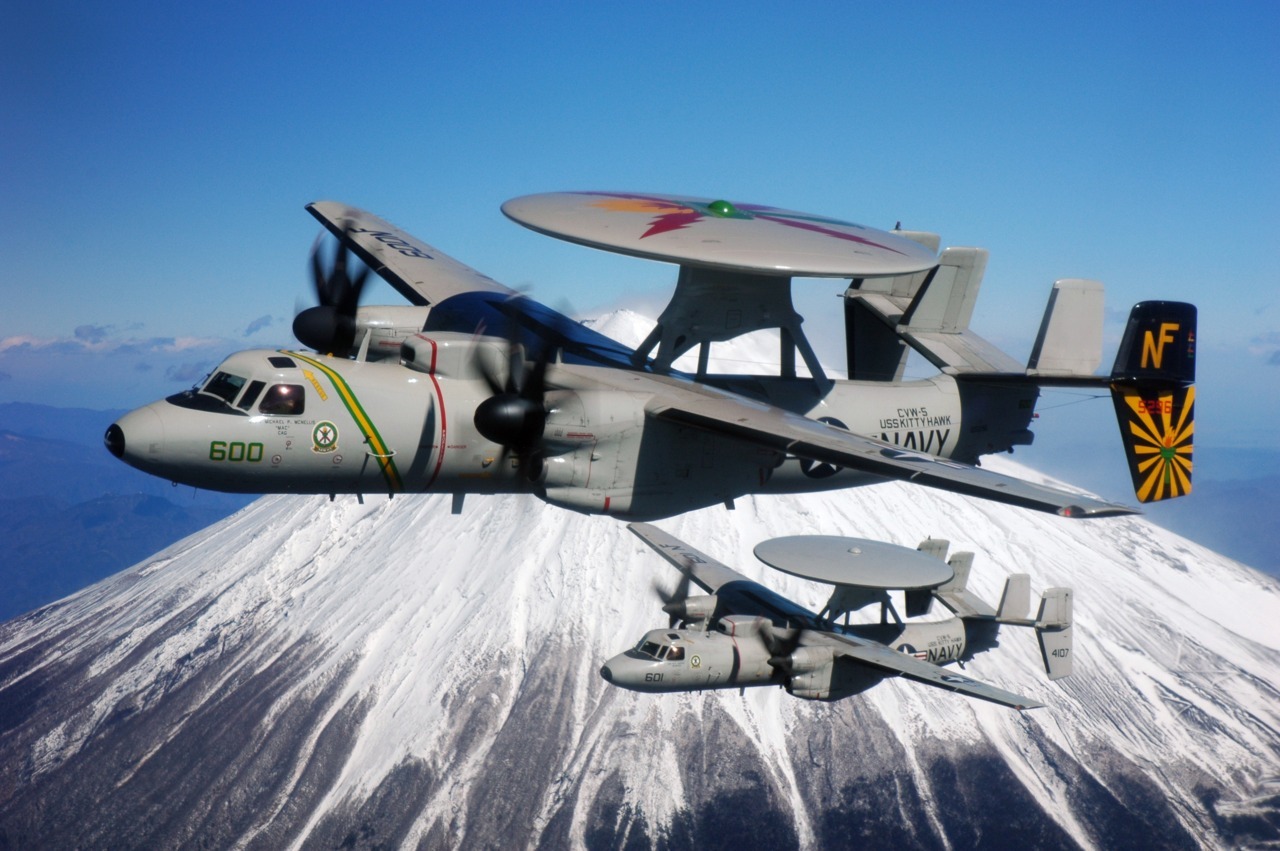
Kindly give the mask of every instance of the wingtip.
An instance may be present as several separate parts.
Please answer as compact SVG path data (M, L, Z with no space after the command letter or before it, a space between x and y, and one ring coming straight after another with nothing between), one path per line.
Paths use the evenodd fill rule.
M1090 519L1137 515L1142 515L1142 510L1118 504L1108 503L1096 503L1094 507L1074 504L1065 506L1057 510L1057 514L1062 517L1080 519Z

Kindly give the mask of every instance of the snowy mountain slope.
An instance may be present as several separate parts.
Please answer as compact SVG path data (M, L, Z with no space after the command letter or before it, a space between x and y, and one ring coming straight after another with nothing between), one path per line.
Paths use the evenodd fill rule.
M1280 591L1274 581L1136 519L1072 522L898 484L843 493L743 500L737 511L707 510L664 522L662 527L810 606L823 601L823 588L768 571L750 555L755 542L781 534L852 534L912 544L931 534L978 551L973 586L993 600L1006 572L1029 571L1035 588L1067 583L1077 588L1076 676L1055 685L1044 680L1032 636L1014 633L969 665L970 674L1048 703L1048 709L1022 714L897 681L836 705L810 705L772 689L710 695L642 696L610 688L596 674L600 662L664 620L650 586L671 571L615 521L572 515L521 496L484 499L453 517L443 496L379 503L271 497L119 576L6 626L0 646L0 751L11 770L0 792L0 830L18 848L43 838L94 845L171 844L213 834L256 848L345 835L357 823L428 845L543 837L586 843L618 829L693 839L728 801L740 800L748 812L787 814L777 829L801 846L830 845L831 831L865 811L921 845L965 845L964 834L1002 826L1010 795L1035 815L1024 828L1053 844L1114 847L1121 824L1183 844L1223 842L1280 771ZM887 797L889 818L865 801L868 789ZM72 815L87 805L104 816L90 825ZM987 779L1004 790L993 800Z
M911 545L930 535L977 553L971 587L994 601L1008 572L1030 572L1034 590L1065 584L1076 588L1076 674L1058 684L1045 681L1033 635L1015 630L968 666L969 674L1047 703L1024 714L897 680L838 704L806 704L776 689L648 697L608 687L597 674L602 662L665 620L651 586L674 583L674 571L612 519L574 515L526 497L470 498L458 517L444 495L369 502L272 496L104 582L0 628L0 848L79 847L663 847L1185 847L1280 843L1280 584L1139 519L1071 521L899 483L828 494L754 498L660 522L661 527L810 607L821 606L828 589L765 569L750 551L763 538L806 533L862 536ZM996 457L992 468L1036 479L1037 474Z

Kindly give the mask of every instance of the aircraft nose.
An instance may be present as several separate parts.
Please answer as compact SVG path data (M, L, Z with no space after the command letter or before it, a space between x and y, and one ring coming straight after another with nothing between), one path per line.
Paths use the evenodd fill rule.
M611 683L613 682L613 674L609 666L606 663L600 670L600 675L606 682Z
M104 437L104 445L111 454L117 458L122 458L125 447L125 442L124 433L118 424L114 423L107 428Z
M138 466L141 461L156 460L155 456L161 451L164 441L164 432L162 419L150 405L130 412L108 427L103 438L106 449L114 456L133 466Z

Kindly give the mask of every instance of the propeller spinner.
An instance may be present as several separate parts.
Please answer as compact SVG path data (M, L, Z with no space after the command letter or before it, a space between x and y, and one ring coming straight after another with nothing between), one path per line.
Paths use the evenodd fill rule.
M349 357L356 343L356 312L362 291L369 277L370 269L362 265L353 277L348 270L350 249L338 242L327 272L322 257L321 237L317 239L311 254L311 269L318 305L301 311L294 317L293 332L296 338L305 345L319 352L330 353L339 357Z
M545 378L548 365L555 357L559 347L546 342L536 351L531 362L525 359L523 347L516 338L516 326L512 322L508 339L508 367L505 378L501 381L486 368L482 368L482 373L493 394L477 406L473 419L476 428L484 437L503 446L503 456L514 451L521 468L530 480L538 478L542 464L542 439L548 415Z

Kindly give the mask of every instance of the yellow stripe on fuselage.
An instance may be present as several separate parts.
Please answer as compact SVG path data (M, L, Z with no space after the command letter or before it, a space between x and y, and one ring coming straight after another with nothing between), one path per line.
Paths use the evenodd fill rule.
M377 460L390 491L403 491L403 483L391 453L376 428L349 386L339 373L320 361L296 352L286 352L282 350L282 353L301 360L323 373L329 380L363 435L371 453Z

